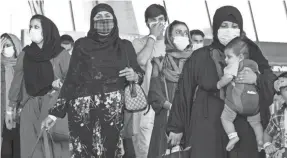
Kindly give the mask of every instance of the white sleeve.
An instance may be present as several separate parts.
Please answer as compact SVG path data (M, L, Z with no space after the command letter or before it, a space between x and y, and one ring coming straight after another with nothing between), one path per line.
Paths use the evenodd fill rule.
M232 77L236 77L238 73L239 63L234 63L236 64L231 64L224 68L224 74L227 75L231 75Z
M58 120L56 119L58 118L52 115L48 115L48 117L52 119L54 121Z

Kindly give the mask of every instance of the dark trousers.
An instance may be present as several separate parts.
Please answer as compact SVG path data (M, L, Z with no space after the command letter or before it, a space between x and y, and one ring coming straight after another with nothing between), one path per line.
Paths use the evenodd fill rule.
M16 128L11 129L13 130L9 130L6 128L6 124L4 122L3 128L2 139L3 137L2 143L1 154L1 158L20 158L20 131L19 124L17 124Z
M136 158L135 152L133 144L132 138L127 138L123 139L123 144L125 153L123 157L124 158Z

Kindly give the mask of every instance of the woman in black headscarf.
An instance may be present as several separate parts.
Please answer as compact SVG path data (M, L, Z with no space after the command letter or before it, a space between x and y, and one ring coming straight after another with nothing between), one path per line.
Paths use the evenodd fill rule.
M123 126L122 114L123 110L123 91L128 82L141 82L143 74L136 60L136 53L130 41L120 39L118 29L117 20L113 10L108 4L99 4L92 9L90 23L90 30L87 36L76 41L74 47L70 62L70 66L65 80L61 90L60 95L55 106L50 111L50 116L42 123L42 127L51 128L55 122L55 117L62 118L68 113L70 136L70 145L71 157L76 158L84 158L96 157L107 158L122 157L122 141L120 137L120 132ZM128 68L128 60L130 64L130 68Z
M32 43L31 45L25 47L18 57L17 63L15 67L14 77L9 92L9 108L7 108L7 112L11 114L10 117L6 117L6 124L10 124L14 123L15 109L20 102L24 106L21 112L20 125L21 158L27 158L31 156L33 158L41 158L45 157L44 153L45 151L42 140L37 144L36 149L33 155L31 154L41 130L41 123L48 115L48 109L52 107L51 98L57 93L52 93L56 87L52 87L52 83L57 80L63 80L68 70L69 60L69 56L65 50L60 45L60 37L58 29L52 21L46 17L41 15L36 15L31 18L30 22L29 33L31 37ZM60 157L69 155L68 142L57 142L49 144L52 152L52 157Z
M213 19L213 43L209 46L200 49L194 52L185 64L181 78L179 81L178 90L174 99L172 108L168 123L168 127L169 137L174 145L180 143L182 133L185 147L192 147L191 157L198 158L252 158L256 158L260 157L257 146L256 138L252 129L248 123L246 117L238 115L234 123L240 139L240 141L230 153L227 153L226 148L228 140L227 136L224 132L220 119L220 116L224 106L223 98L225 93L223 89L218 90L216 85L223 73L225 55L223 52L226 45L233 39L239 36L243 31L243 20L241 14L237 8L230 6L225 6L217 9ZM250 59L256 61L259 66L260 74L256 74L251 71L247 70L240 72L235 81L241 83L257 84L260 92L260 112L262 122L265 128L269 118L268 111L268 106L271 105L274 92L272 87L272 83L275 77L270 68L267 61L258 47L251 41L247 38L244 38L249 45ZM196 98L193 102L193 98L196 94Z

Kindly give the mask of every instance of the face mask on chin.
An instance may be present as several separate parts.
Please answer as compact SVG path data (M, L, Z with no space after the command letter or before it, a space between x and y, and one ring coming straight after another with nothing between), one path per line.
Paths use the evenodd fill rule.
M29 33L30 35L31 41L36 43L37 44L41 43L43 40L42 32L38 29L37 30L35 29L31 29Z
M3 52L3 56L7 57L8 58L13 57L13 56L15 53L14 47L12 46L8 47L5 47Z
M218 31L218 35L217 33L218 39L222 45L226 46L229 42L235 38L240 36L240 29L236 28L238 29L230 28L220 28Z
M192 45L192 50L194 51L198 49L203 47L204 46L203 43L196 43Z
M175 36L173 42L177 48L177 49L181 51L185 50L185 47L186 49L189 44L190 44L189 39L188 37L179 36Z

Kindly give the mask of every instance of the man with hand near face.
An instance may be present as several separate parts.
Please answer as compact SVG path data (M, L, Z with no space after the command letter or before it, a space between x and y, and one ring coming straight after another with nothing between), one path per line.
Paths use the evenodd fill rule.
M146 9L145 14L145 20L146 24L149 29L150 33L142 38L138 38L133 41L133 45L137 54L137 59L138 63L145 72L145 74L142 87L147 96L148 94L149 88L152 71L152 66L151 61L153 57L165 56L166 52L165 53L164 32L166 27L167 15L165 8L163 6L156 4L152 4ZM146 111L131 114L126 112L125 118L132 119L132 129L131 133L133 133L132 140L135 152L136 158L146 158L148 154L149 146L153 127L154 119L154 112L152 107L149 112L145 115Z

